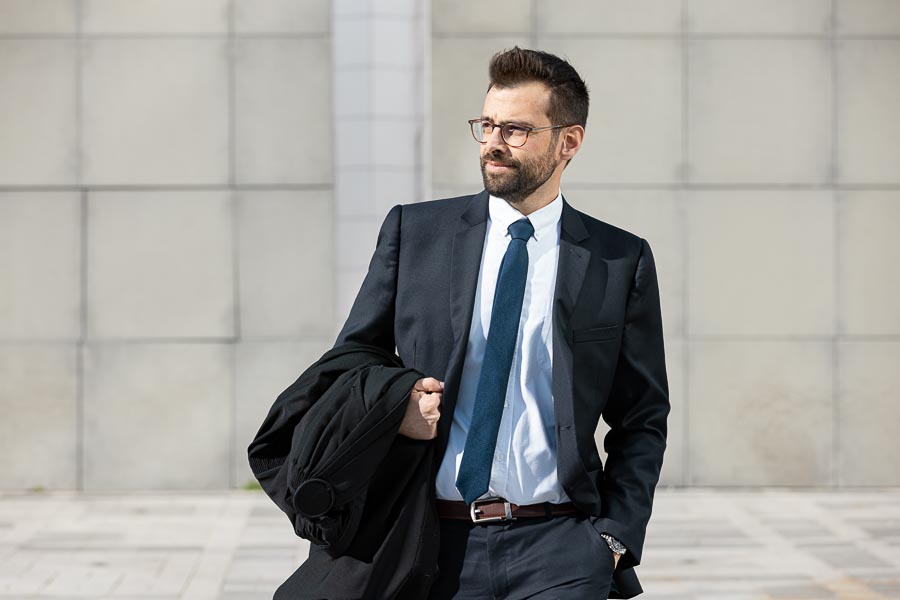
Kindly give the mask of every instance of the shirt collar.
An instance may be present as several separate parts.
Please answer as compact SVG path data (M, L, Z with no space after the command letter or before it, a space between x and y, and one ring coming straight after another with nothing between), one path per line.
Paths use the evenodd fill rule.
M561 217L562 207L561 190L555 199L546 205L526 216L534 227L534 239L540 243L544 235L556 232L556 227ZM489 212L490 218L498 227L504 237L509 235L508 230L509 225L525 216L517 209L503 199L489 195Z

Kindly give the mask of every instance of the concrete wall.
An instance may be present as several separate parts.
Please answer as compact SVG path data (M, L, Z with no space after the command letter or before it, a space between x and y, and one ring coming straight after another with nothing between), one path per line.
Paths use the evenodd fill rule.
M333 342L335 314L331 7L328 2L226 1L0 0L0 406L0 488L99 489L170 488L220 488L241 485L253 478L246 464L246 447L275 396Z
M481 190L477 150L464 121L480 113L491 53L517 43L567 56L586 78L593 97L585 146L563 178L563 193L576 207L649 239L659 266L672 410L663 485L900 485L900 446L893 431L900 420L900 311L895 310L900 281L900 3L890 0L541 0L493 2L488 13L474 0L351 2L115 0L0 0L0 450L0 489L224 488L249 482L245 449L275 397L332 343L364 276L380 223L390 205ZM413 123L402 137L395 125Z

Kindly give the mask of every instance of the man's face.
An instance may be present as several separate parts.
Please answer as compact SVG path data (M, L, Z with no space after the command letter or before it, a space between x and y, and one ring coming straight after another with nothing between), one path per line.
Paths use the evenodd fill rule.
M514 204L526 198L549 179L562 159L557 158L558 130L546 130L529 134L526 143L520 147L510 147L502 140L499 129L495 127L481 147L480 163L485 188L492 194ZM482 116L494 123L514 123L537 127L552 125L547 116L550 97L550 88L539 82L529 82L509 88L492 87L486 96Z

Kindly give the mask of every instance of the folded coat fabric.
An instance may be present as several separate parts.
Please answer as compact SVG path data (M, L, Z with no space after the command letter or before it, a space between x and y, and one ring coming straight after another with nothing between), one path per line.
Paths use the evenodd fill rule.
M289 518L297 535L311 542L309 558L276 591L273 599L354 599L365 598L402 600L426 597L436 572L439 526L432 499L434 441L415 440L398 434L412 386L425 375L414 369L404 367L398 357L377 346L349 342L330 349L277 398L248 449L249 464L264 491Z

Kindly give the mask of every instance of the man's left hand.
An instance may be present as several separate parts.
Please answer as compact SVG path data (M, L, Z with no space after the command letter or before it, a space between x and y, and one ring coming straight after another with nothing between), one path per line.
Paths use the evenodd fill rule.
M614 553L613 552L614 558L614 569L615 569L621 556L621 555Z

